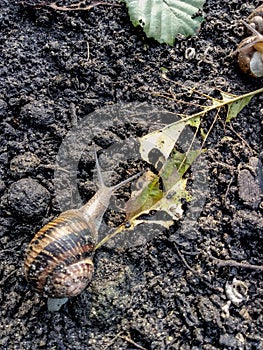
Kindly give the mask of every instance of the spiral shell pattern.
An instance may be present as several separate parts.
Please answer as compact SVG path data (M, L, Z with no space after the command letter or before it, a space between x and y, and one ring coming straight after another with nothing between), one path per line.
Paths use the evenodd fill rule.
M44 226L35 236L32 240L26 252L25 267L25 274L27 279L35 290L44 294L49 297L56 298L72 297L79 294L87 285L92 277L94 268L91 258L92 253L94 249L94 228L83 217L78 210L70 210L63 213L58 217Z
M260 33L263 34L263 5L261 5L258 7L249 15L248 20L251 25Z

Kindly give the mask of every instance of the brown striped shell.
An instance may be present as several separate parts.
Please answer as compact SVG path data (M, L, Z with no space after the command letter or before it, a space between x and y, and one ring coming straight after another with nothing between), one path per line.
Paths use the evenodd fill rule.
M87 286L92 277L94 268L91 257L94 249L94 227L88 223L78 210L70 210L63 213L55 219L44 226L35 236L29 245L26 253L25 266L25 272L26 278L33 288L51 298L60 298L76 296Z

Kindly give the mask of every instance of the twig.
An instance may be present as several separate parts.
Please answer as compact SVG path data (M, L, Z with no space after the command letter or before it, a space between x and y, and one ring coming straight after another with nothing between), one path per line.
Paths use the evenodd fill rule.
M215 262L216 262L218 267L227 266L238 267L257 270L263 271L263 265L253 265L251 264L238 262L234 260L229 259L227 260L223 260L216 258L212 256L210 256L211 259Z
M78 123L78 119L76 111L76 106L72 101L69 106L69 110L71 118L72 126L76 126Z
M227 127L243 142L249 149L252 153L252 154L256 154L256 151L251 148L251 147L245 139L238 133L233 129L232 125L228 125Z
M120 6L122 5L103 2L97 2L87 5L86 4L87 0L83 0L79 2L78 3L66 6L60 6L56 5L56 1L49 4L44 2L35 4L31 4L26 1L22 1L21 3L27 5L27 6L31 6L37 9L44 7L47 7L57 11L88 11L94 7L101 5L112 6Z
M10 249L12 248L8 249L6 249L0 250L0 255L4 253L8 253L17 254L20 252L16 252L14 248Z
M101 350L106 350L115 343L116 339L118 339L121 335L123 332L119 332L112 340L107 346L103 347L103 349Z
M234 179L234 177L232 176L228 184L224 199L224 201L225 207L227 205L226 200L229 193L230 187Z
M138 348L139 349L143 350L147 350L147 349L141 346L135 342L127 336L121 336L121 338L132 344L134 346Z
M177 245L174 241L174 245L176 249L177 253L185 266L193 273L195 274L199 274L199 272L194 270L195 269L192 269L188 263L186 261L184 257L181 252L177 246Z
M11 273L1 280L0 285L1 286L3 286L7 280L17 272L17 270L13 270Z
M103 350L106 350L115 343L116 339L121 338L130 343L137 348L141 350L147 350L147 349L141 346L135 342L130 338L130 334L128 332L128 336L120 335L124 332L119 332L106 347L103 348Z

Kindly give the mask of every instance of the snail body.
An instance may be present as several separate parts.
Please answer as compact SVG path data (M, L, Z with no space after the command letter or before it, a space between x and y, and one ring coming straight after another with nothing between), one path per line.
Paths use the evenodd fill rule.
M237 49L238 55L238 63L241 70L245 73L250 75L254 77L263 77L263 35L256 30L249 24L242 22L252 31L253 35L243 40L239 45Z
M96 193L85 205L78 209L67 210L46 225L34 236L27 249L24 265L25 275L27 280L36 291L43 294L49 298L48 305L50 311L57 311L69 298L77 295L83 291L89 283L92 277L94 269L92 258L94 254L94 249L97 243L98 231L103 216L108 206L111 197L116 190L138 176L138 174L123 181L115 186L107 187L103 182L102 176L97 157L96 155L96 165L98 173L100 188Z

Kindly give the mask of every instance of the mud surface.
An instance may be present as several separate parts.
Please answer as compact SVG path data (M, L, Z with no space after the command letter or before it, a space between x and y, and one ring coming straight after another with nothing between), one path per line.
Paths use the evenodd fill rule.
M198 88L202 91L213 95L216 88L236 94L242 94L262 87L262 80L254 80L242 75L231 53L246 35L239 19L245 19L261 1L222 1L208 0L204 8L206 20L202 25L198 36L186 39L180 36L172 48L145 38L141 30L131 27L125 6L98 6L87 12L61 12L24 6L13 0L0 0L0 40L1 44L0 107L1 128L0 151L1 176L0 239L1 270L0 275L0 349L259 349L263 349L262 269L252 266L262 266L262 105L263 95L257 95L229 126L224 123L224 112L216 123L205 146L209 188L201 213L191 226L185 225L184 218L167 231L160 229L160 234L135 246L115 249L103 247L96 252L94 262L96 271L93 281L81 295L72 299L57 313L48 313L46 299L31 290L24 277L23 264L25 250L34 233L61 211L55 192L54 174L57 154L61 144L72 127L95 111L118 104L125 107L126 103L147 105L178 113L191 113L192 109L160 96L181 90L173 81ZM147 122L135 123L132 116L118 125L112 121L110 115L106 123L92 123L97 150L104 149L121 140L146 134L152 126ZM84 202L94 194L93 174L94 162L93 151L90 147L82 155L77 176L80 195ZM120 163L110 181L118 182L145 166L144 162L132 161ZM106 214L108 222L118 224L124 217L112 211ZM125 199L129 198L129 187L118 194ZM209 116L203 127L208 128L213 118ZM164 70L170 81L161 77Z

